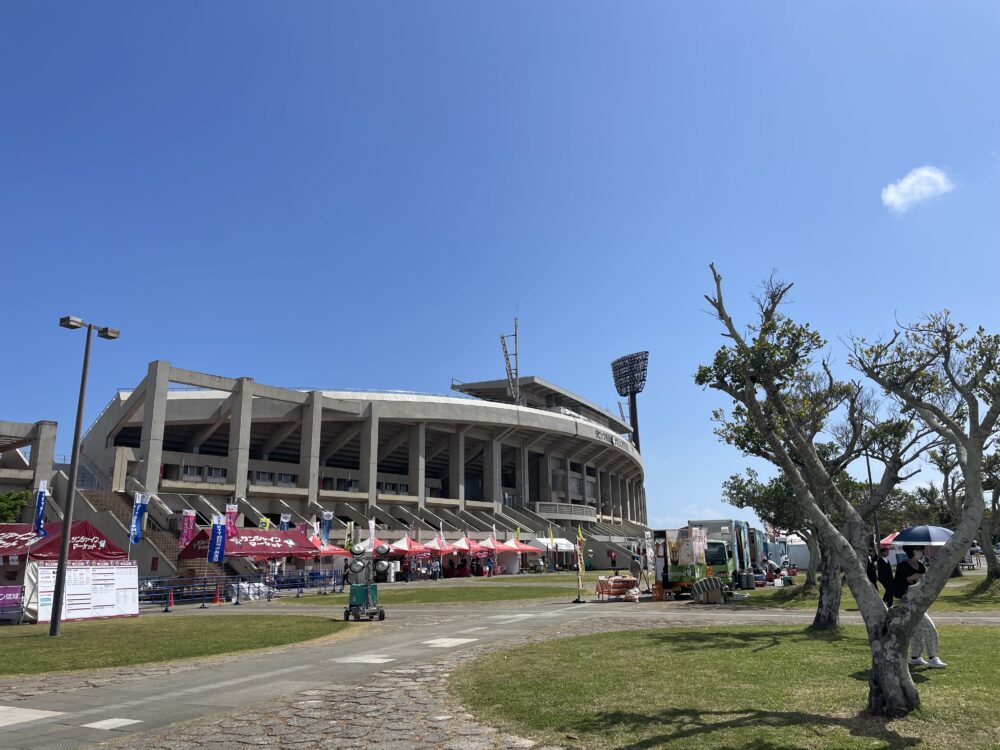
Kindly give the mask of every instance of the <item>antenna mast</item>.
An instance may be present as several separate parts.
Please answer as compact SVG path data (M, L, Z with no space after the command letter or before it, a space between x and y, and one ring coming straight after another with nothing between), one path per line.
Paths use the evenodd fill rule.
M519 375L518 330L518 318L515 314L514 323L514 330L513 334L501 334L500 339L505 365L506 372L510 394L516 404L521 405ZM508 350L507 343L508 338L513 338L513 366L511 363L511 357Z

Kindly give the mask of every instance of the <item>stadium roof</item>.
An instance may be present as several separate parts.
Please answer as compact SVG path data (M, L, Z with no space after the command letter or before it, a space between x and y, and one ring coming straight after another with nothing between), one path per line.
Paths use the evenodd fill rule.
M587 400L551 382L536 376L521 376L518 381L524 405L539 408L548 408L561 407L577 413L582 416L606 425L610 429L620 434L631 433L631 427L616 416ZM466 383L455 380L452 385L452 390L489 401L513 404L514 400L507 379Z

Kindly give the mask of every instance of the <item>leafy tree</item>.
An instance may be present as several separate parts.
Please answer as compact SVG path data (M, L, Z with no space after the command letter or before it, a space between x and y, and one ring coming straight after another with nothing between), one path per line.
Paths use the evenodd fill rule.
M24 507L32 500L32 493L26 490L0 493L0 523L15 523L20 521Z
M718 350L711 365L699 367L695 382L728 394L734 402L728 420L738 427L750 426L767 447L768 457L787 477L799 506L825 545L832 551L859 606L867 630L872 656L868 703L870 714L900 716L919 706L919 696L907 669L906 652L910 637L962 553L961 538L979 523L982 513L971 508L960 524L955 538L939 551L939 564L931 567L924 585L889 611L867 578L865 556L870 543L866 520L906 476L901 473L922 449L928 428L948 440L917 406L900 398L900 412L891 419L876 421L876 409L857 383L836 383L826 363L817 359L826 342L806 324L799 324L779 312L792 285L768 281L758 302L758 315L753 325L741 332L732 319L723 300L721 275L711 266L716 293L706 296L730 341ZM882 461L885 468L875 490L860 502L845 495L832 468L848 465L854 456L868 453ZM901 382L921 381L926 364L911 357L895 371ZM855 345L853 360L866 375L872 370L860 359L871 354ZM824 431L835 436L833 443L843 457L823 454L829 442L819 439ZM988 372L998 364L987 356L980 359ZM842 417L842 423L833 426L833 417ZM816 387L821 377L826 380L822 388ZM881 445L882 456L874 454Z

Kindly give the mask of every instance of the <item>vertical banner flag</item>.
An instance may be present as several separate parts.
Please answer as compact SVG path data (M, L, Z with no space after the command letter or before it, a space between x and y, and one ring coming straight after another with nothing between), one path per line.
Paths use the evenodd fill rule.
M445 544L445 541L443 529L443 522L439 520L439 535L441 547L443 548Z
M34 533L41 537L48 535L44 528L44 519L47 488L47 480L40 480L36 497L36 502L33 527Z
M280 515L279 530L283 531L288 530L291 517L291 513L282 513Z
M585 543L582 531L582 526L577 526L577 560L578 598L582 598L583 592L584 554L584 545Z
M371 548L374 555L375 543L375 529L376 523L374 518L370 518L368 521L369 529L369 539Z
M521 531L520 526L516 527L515 538L519 543L521 539Z
M226 504L225 517L227 536L236 537L237 529L238 504Z
M325 545L329 542L329 538L332 527L333 511L323 511L322 515L321 530L321 539Z
M270 530L272 521L266 516L262 516L259 521L258 528L261 530Z
M556 553L556 547L551 524L548 528L549 545L552 553L552 571L554 572L556 569L558 559Z
M348 521L345 533L345 542L344 546L346 550L353 546L354 532L354 521Z
M131 544L137 544L142 538L142 519L147 509L150 497L148 493L135 492L133 510L131 522L129 540Z
M497 538L497 532L495 524L492 524L492 532L494 540L498 539Z
M190 543L195 535L196 531L196 511L189 509L185 509L182 513L182 517L179 541L179 544L182 549Z
M225 547L227 532L227 520L226 516L220 515L213 515L211 534L208 551L208 561L214 563L223 563L225 556Z

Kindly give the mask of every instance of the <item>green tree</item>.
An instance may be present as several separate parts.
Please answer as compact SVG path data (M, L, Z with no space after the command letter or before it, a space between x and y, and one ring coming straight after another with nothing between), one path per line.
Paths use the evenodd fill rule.
M32 493L26 490L0 493L0 523L15 523L21 520L24 507L32 501Z
M793 487L796 500L824 543L834 551L866 626L871 653L868 711L874 715L899 716L919 706L919 695L907 668L906 653L912 634L970 543L983 515L982 450L1000 415L1000 339L940 325L940 317L927 319L933 325L915 326L883 343L853 339L851 363L890 394L907 417L888 420L876 429L885 443L896 447L875 490L858 506L842 493L817 444L818 428L834 429L810 418L843 415L838 445L856 451L865 434L860 425L871 419L858 384L838 384L819 355L827 342L807 325L797 323L781 312L791 285L768 281L758 301L758 316L744 331L737 327L724 304L721 277L712 266L715 294L706 296L730 342L718 350L711 364L698 369L695 382L730 395L738 423L750 422ZM920 430L906 424L909 418L918 418L925 428L956 447L968 490L954 537L940 549L920 588L888 611L866 575L866 553L870 543L866 519L901 481L902 457L920 449ZM827 378L827 387L817 390L811 386L821 374ZM963 362L956 369L956 354Z

